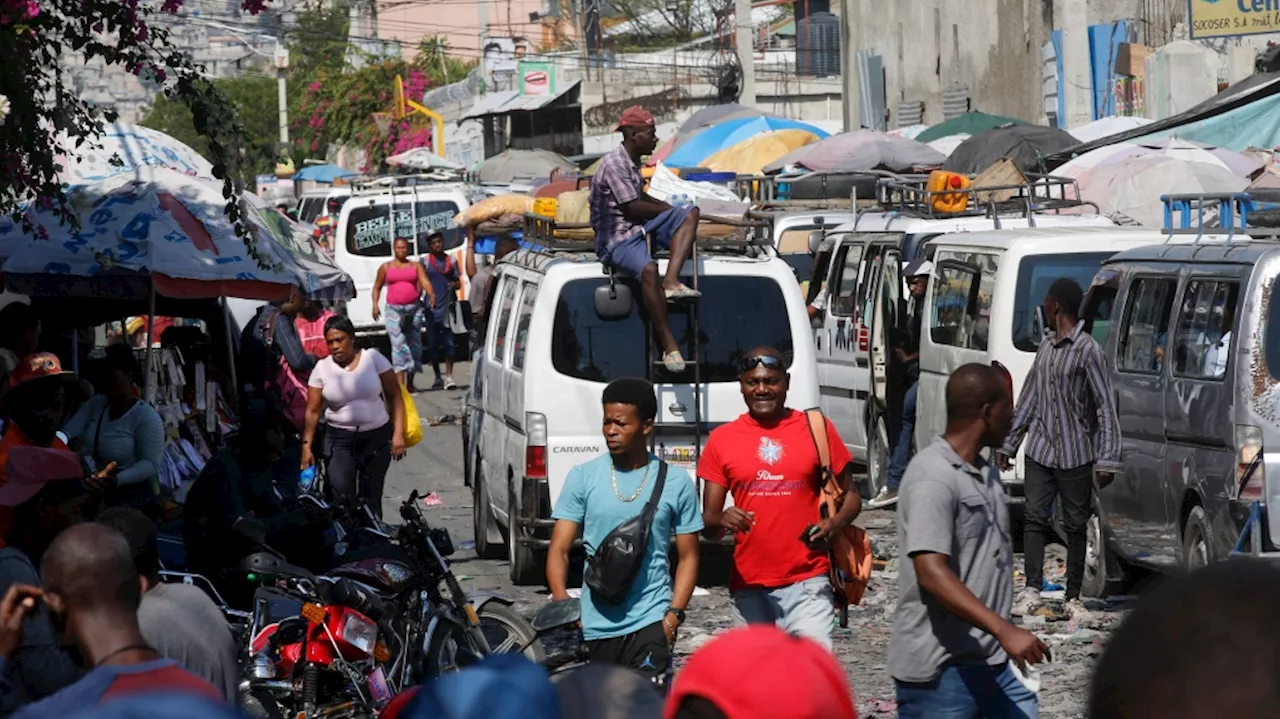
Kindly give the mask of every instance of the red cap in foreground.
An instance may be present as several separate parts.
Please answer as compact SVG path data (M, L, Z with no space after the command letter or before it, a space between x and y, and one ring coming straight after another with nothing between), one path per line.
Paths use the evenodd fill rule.
M695 652L677 676L664 709L664 719L673 719L683 698L698 695L711 702L729 719L857 719L853 695L841 665L829 651L811 640L795 636L769 625L757 625L730 631Z
M615 131L619 131L625 127L634 127L655 126L655 120L652 114L643 108L638 106L632 106L623 111Z

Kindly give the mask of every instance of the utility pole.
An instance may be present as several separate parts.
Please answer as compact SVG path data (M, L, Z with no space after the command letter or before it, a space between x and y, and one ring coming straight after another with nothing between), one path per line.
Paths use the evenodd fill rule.
M751 0L735 0L736 43L741 71L741 90L739 103L747 107L754 107L756 103L755 71L754 62L754 30L751 18Z
M284 42L284 34L283 25L281 25L275 51L275 57L278 85L278 102L280 142L283 150L287 152L289 147L289 129L287 99L287 73L289 62L289 52Z
M1062 32L1061 46L1063 75L1061 85L1064 95L1065 117L1060 119L1060 126L1069 129L1086 124L1092 120L1092 80L1088 31L1088 0L1058 0L1059 8L1055 8L1055 17Z
M841 0L841 18L842 92L842 102L844 129L851 132L861 129L860 74L857 59L860 44L857 30L858 14L856 6L860 0Z

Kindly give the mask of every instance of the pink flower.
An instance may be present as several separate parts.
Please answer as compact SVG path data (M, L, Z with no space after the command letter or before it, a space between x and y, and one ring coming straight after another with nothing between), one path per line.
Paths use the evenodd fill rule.
M27 0L26 5L26 15L27 19L32 19L36 17L40 14L40 8L37 0Z
M308 85L308 90L311 92L318 92L321 88L321 82L315 81Z
M266 7L266 0L243 0L241 6L242 10L253 15L259 15Z
M183 0L165 0L162 6L162 11L175 14L180 10L183 4Z

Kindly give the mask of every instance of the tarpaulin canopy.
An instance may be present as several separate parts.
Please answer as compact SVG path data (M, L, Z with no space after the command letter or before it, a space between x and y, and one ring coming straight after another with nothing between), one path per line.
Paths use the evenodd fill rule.
M1026 124L1021 120L978 112L970 112L932 126L918 134L914 139L926 144L939 139L953 135L964 134L972 136L1006 124Z
M899 172L940 166L946 158L942 153L914 140L872 130L859 130L852 132L837 134L804 146L776 160L765 167L766 172L777 171L791 165L798 165L813 171L847 171L852 172L881 169Z
M1045 156L1076 144L1076 140L1063 130L1041 126L1018 124L1001 126L973 136L959 145L945 161L943 168L950 171L965 173L979 173L1004 158L1009 158L1023 171L1040 171Z
M791 129L807 131L820 139L827 137L829 133L811 124L799 121L773 117L749 117L729 120L704 129L670 154L664 162L667 166L687 168L703 166L706 159L717 152L764 132Z
M356 172L331 164L308 165L295 174L293 179L297 181L310 181L325 184L330 184L339 179L357 176Z
M516 180L524 180L547 179L554 170L575 171L577 166L566 158L552 151L543 149L529 150L510 149L483 161L475 169L481 182L492 183L510 183Z
M1132 219L1145 226L1161 227L1164 221L1164 207L1160 197L1167 194L1189 194L1238 192L1244 190L1249 182L1219 164L1190 161L1167 156L1149 155L1129 158L1121 162L1091 169L1077 179L1081 198L1098 204L1101 213L1107 215L1119 214Z
M701 164L713 172L728 172L753 175L760 174L766 166L802 147L818 141L818 137L807 130L788 129L759 133L747 139L723 149L706 158Z

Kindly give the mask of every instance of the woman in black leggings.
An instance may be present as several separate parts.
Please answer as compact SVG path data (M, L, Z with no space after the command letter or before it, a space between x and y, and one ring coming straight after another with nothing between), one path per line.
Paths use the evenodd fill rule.
M392 460L400 460L405 454L405 411L398 381L391 363L376 350L356 348L354 327L347 317L336 316L325 322L325 339L331 355L318 362L310 375L301 465L304 469L314 464L313 442L323 408L325 421L322 454L327 460L327 475L332 492L338 497L360 497L381 518L382 492L386 473Z

